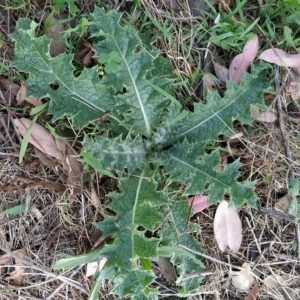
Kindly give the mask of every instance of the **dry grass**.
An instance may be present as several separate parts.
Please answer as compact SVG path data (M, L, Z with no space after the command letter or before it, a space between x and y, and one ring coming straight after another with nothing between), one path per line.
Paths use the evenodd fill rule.
M11 187L14 191L0 191L0 211L25 202L28 208L25 214L14 216L0 215L0 246L1 254L25 247L28 260L22 261L26 267L26 284L19 286L7 281L6 277L13 271L13 264L6 264L0 270L0 279L1 299L88 299L87 293L91 288L92 280L85 281L85 267L83 266L69 272L53 272L52 268L60 253L75 255L88 252L100 235L93 227L91 223L102 219L101 213L97 212L91 201L89 184L83 182L79 195L73 196L71 190L67 189L64 193L40 187L27 190L17 188L26 185L28 178L34 182L42 180L51 184L66 184L65 176L58 166L44 167L29 147L23 164L18 164L19 139L13 127L9 127L9 115L5 120L6 127L1 125L0 146L0 187ZM265 215L256 210L244 208L239 211L243 224L243 243L239 253L235 254L229 252L221 253L213 236L213 222L216 206L212 207L197 215L194 221L202 226L202 234L198 237L208 257L202 261L207 269L203 274L203 283L199 288L199 295L188 299L242 299L248 294L234 288L231 283L231 271L245 262L249 262L260 286L259 299L299 299L299 261L295 249L295 225L286 221ZM285 155L282 135L278 123L255 123L251 130L238 128L244 134L239 140L229 144L235 155L227 155L228 160L241 159L241 179L259 180L256 190L260 205L273 210L277 199L287 193L287 187L289 167ZM198 68L202 67L201 58L209 50L206 46L195 42L202 26L197 20L189 18L190 14L189 8L185 6L181 11L172 12L162 1L142 1L143 7L151 16L161 23L168 21L173 27L167 40L161 37L155 43L164 55L172 60L174 71L181 80L190 79ZM298 137L299 125L292 121L287 114L285 121L288 134L287 139L291 147L295 177L299 179L300 175L299 153L300 141ZM8 23L1 27L3 35L11 33L17 19L23 16L35 17L42 12L49 3L42 1L32 2L27 11L4 12L9 18ZM113 181L96 178L94 185L104 207L110 201L105 197L109 191L116 188ZM287 274L289 283L275 288L266 288L263 279L272 274ZM202 101L194 93L199 80L191 87L186 84L177 88L177 98L183 100L190 98L195 101ZM6 38L1 51L3 63L7 63L13 58L13 44ZM111 290L110 282L106 282L102 289L99 299L117 299L107 293ZM79 1L82 12L91 11L90 1ZM9 103L13 103L15 95L8 93ZM113 1L106 1L105 7L114 7ZM185 28L194 28L187 37ZM284 103L288 102L288 96L283 91ZM223 136L219 143L224 145ZM3 117L7 113L2 109ZM209 66L205 71L210 72Z

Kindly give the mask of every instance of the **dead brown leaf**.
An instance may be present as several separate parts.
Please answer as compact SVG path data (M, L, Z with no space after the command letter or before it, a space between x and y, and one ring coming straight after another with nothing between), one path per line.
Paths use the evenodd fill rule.
M88 67L92 65L93 61L92 62L92 57L93 57L96 51L96 50L91 44L87 43L83 44L89 49L86 55L84 56L83 61L83 65L86 67Z
M39 101L33 97L26 97L26 94L27 90L25 85L21 82L21 85L16 97L17 103L20 106L24 101L24 100L28 102L34 106L39 106L43 104L42 101Z
M14 284L19 285L24 285L26 281L24 274L26 271L26 269L24 267L24 260L27 261L28 259L26 255L26 250L24 246L23 248L13 251L14 254L19 257L19 260L15 258L14 257L15 263L15 269L9 276L4 279L8 280L12 280Z
M218 78L219 79L223 82L226 82L229 78L229 70L225 67L216 62L213 63L214 67L215 73Z
M213 92L216 91L217 91L217 86L213 79L208 75L204 75L203 78L203 80L208 90Z
M290 202L290 200L291 198L289 194L287 194L277 200L274 208L275 210L280 211L286 213L287 213L289 208Z
M29 139L29 143L30 143L36 147L41 151L46 154L54 157L60 160L64 160L64 155L65 149L64 144L60 144L60 149L58 149L57 145L54 139L48 130L47 130L42 126L36 123L33 126L31 134ZM22 118L20 119L14 119L14 123L18 130L21 135L24 136L31 123L31 120L26 118Z
M170 258L166 257L160 257L158 261L157 262L158 265L160 270L167 281L171 284L175 284L177 277L176 271L174 265L171 263Z
M244 299L245 300L256 300L259 293L259 286L257 282L255 282L249 293Z
M58 165L58 162L54 160L50 157L45 154L41 151L35 147L34 150L36 155L39 159L43 165L48 166L54 166Z
M0 258L0 265L5 265L9 263L12 259L12 257L8 254L3 254L5 255L1 255Z
M46 30L45 34L47 37L51 39L50 50L50 55L53 57L57 56L62 53L66 51L66 45L62 42L61 37L62 33L68 29L68 25L65 23L57 24L61 19L59 16L53 16L50 21L50 25L55 24L51 26ZM49 14L45 14L43 21L44 21L48 18Z

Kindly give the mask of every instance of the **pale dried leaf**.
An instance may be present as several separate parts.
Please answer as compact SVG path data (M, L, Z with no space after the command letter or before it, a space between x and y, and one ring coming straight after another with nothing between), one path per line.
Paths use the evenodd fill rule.
M289 208L291 196L288 194L285 195L277 200L274 208L277 211L279 211L287 213Z
M87 278L95 274L97 270L98 271L101 271L103 268L107 260L106 258L102 258L99 262L95 262L87 263L86 267L86 271L85 280L87 280Z
M215 73L217 77L220 81L225 82L229 79L229 70L225 67L216 62L213 63L214 67Z
M39 101L33 97L26 97L26 94L27 90L25 85L21 82L21 85L16 97L17 103L19 105L21 105L23 102L25 100L34 106L39 106L43 104L42 101Z
M243 49L243 52L235 57L232 61L229 68L229 79L234 81L239 84L241 80L242 76L242 72L247 70L254 60L256 56L259 46L258 40L258 36L254 34L253 38L246 42L246 43Z
M244 299L245 300L256 300L259 293L259 286L257 282L255 282L249 293Z
M239 271L232 271L232 285L236 288L244 291L248 291L254 282L254 277L251 273L251 268L250 264L246 263L242 264L243 270Z
M242 241L242 225L239 216L234 208L229 208L227 201L223 200L219 205L216 212L214 220L214 234L217 241L219 247L221 251L224 251L227 245L233 252L238 252Z
M300 67L300 54L289 54L282 50L277 48L271 48L271 49L264 50L258 58L268 62L271 63L275 64L279 66L296 68Z
M0 265L5 265L9 263L12 259L12 257L8 254L3 254L5 255L1 255L0 258Z
M282 277L281 276L276 274L274 274L267 276L263 281L263 282L267 288L272 289L273 289L282 285L284 281Z
M217 90L217 86L213 79L209 76L208 75L204 75L203 77L203 81L205 84L208 90L213 92Z
M276 121L277 120L277 116L274 112L270 111L267 111L262 113L260 112L258 107L252 106L250 109L251 113L251 117L255 120L259 122L268 123L272 123Z
M188 200L190 206L191 204L193 208L195 213L197 213L205 209L208 205L208 197L205 195L196 195L192 197L191 196Z
M34 123L32 131L29 140L29 142L37 148L44 153L49 156L52 156L62 161L64 157L63 153L65 153L65 148L63 147L62 146L59 150L50 132L40 125L36 123ZM30 119L22 118L20 119L14 119L14 123L16 126L19 132L22 136L24 136L27 130L30 125L31 121ZM63 146L63 144L60 145Z
M170 258L166 257L160 257L158 261L157 262L158 265L160 270L167 281L171 284L175 284L177 277L176 271L174 265L171 263Z
M286 88L287 92L292 96L290 97L294 100L297 100L300 96L300 83L298 82L290 82L290 83Z

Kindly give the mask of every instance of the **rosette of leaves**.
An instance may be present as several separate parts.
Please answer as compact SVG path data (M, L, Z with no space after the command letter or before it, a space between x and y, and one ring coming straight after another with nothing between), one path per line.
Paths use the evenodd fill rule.
M201 232L199 226L188 222L190 211L186 196L207 193L210 205L223 200L225 195L229 197L231 206L237 207L244 203L255 208L256 200L252 182L238 182L239 172L239 161L229 164L223 170L219 170L220 158L218 150L206 153L206 146L215 142L220 134L232 135L234 119L250 125L250 106L261 102L263 90L269 85L264 79L264 67L253 67L252 74L244 73L240 86L232 82L227 82L227 90L223 98L217 93L208 92L206 103L195 103L193 112L187 110L174 98L170 62L159 55L158 50L144 47L138 31L130 26L120 24L120 14L114 11L106 13L97 7L92 15L90 32L94 40L93 46L104 71L103 77L98 75L97 66L83 69L79 76L74 77L73 55L67 54L51 57L49 53L49 40L45 36L37 37L35 31L37 24L27 19L18 20L16 31L10 36L16 41L14 67L28 74L26 83L28 95L40 99L46 97L50 98L49 113L53 115L53 121L66 117L70 119L74 127L81 129L107 111L112 112L106 117L108 126L104 126L91 137L87 134L83 144L82 155L85 161L103 174L116 177L119 183L118 192L110 193L111 203L109 207L112 212L104 221L94 224L107 236L113 237L112 241L101 248L83 256L63 259L56 264L55 268L70 268L82 263L98 260L102 257L108 258L104 269L96 275L96 282L91 295L96 295L101 281L106 278L113 280L114 287L112 292L122 297L130 295L135 299L157 299L159 291L152 282L156 279L150 264L161 256L168 256L176 267L178 292L182 296L196 292L201 280L201 276L188 276L204 269L200 257L183 250L181 245L198 252L203 251L195 236Z

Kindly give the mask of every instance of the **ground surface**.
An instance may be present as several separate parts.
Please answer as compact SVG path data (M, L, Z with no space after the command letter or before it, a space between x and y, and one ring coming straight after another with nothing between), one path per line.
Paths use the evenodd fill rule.
M50 13L54 8L52 1L2 1L0 9L0 22L2 46L0 50L1 63L0 68L1 107L0 122L0 211L25 203L26 207L25 213L14 215L0 214L0 279L1 299L87 299L93 283L93 277L86 278L86 266L83 265L69 272L51 270L60 253L75 255L86 253L90 251L101 234L92 226L93 222L103 220L105 216L105 208L109 201L107 194L116 188L114 181L106 178L98 178L97 173L92 174L90 182L82 182L77 195L68 184L64 171L58 163L49 163L36 152L32 146L28 147L23 162L18 164L21 138L11 121L13 110L19 117L28 116L28 104L17 106L16 99L20 86L19 74L8 66L14 55L14 45L7 35L13 32L17 20L21 17L28 17L42 24L46 13ZM239 125L237 129L238 137L220 137L219 145L227 149L224 153L224 160L229 162L238 159L242 162L241 180L257 180L256 190L261 210L243 208L239 212L243 227L243 241L239 253L220 252L214 237L213 230L213 222L216 206L209 207L194 217L193 221L201 225L202 233L199 238L207 256L203 261L206 268L203 283L199 288L199 295L187 299L244 299L248 292L238 290L231 283L231 273L233 266L240 266L249 261L261 289L256 299L300 299L299 278L300 272L297 248L299 240L294 220L287 212L286 207L281 213L276 204L281 197L286 195L291 167L286 155L284 143L288 142L290 147L294 178L300 178L299 157L300 145L298 103L291 100L283 88L280 98L283 104L283 123L286 129L285 137L282 133L278 120L269 123L255 121L251 129ZM198 66L199 58L203 61L203 57L208 45L194 42L199 32L198 21L189 17L198 15L197 1L190 1L190 11L184 1L167 1L165 6L162 1L141 1L142 8L134 8L134 1L88 1L81 0L76 2L79 10L74 19L75 24L78 16L92 11L94 2L108 10L115 9L134 15L143 10L163 24L171 12L173 16L168 24L173 24L174 28L170 29L176 46L168 44L168 38L157 40L157 46L163 55L172 59L174 71L182 74L182 78L191 78ZM183 87L178 89L178 99L183 100L189 96L195 101L201 101L201 73L189 90ZM210 50L226 64L242 49L243 41L239 47L228 52L214 45ZM162 292L162 298L175 299L175 296L163 296L165 292L174 293L173 287L167 283L158 270L161 281L157 282ZM110 294L111 282L106 282L99 295L99 299L118 299ZM274 95L268 95L264 101L276 111ZM245 17L251 10L260 9L256 2L245 7ZM102 209L95 209L94 202L95 192L102 205ZM214 73L210 59L205 65L205 72ZM70 16L70 10L67 6L63 11L66 15L58 14L57 19ZM273 282L268 286L263 280L272 274ZM137 23L140 27L144 16L140 16ZM195 28L197 34L191 33L191 28ZM77 53L84 49L78 46ZM61 192L61 186L68 187ZM236 4L230 3L233 10ZM67 28L72 24L66 23ZM159 30L153 26L154 31Z

